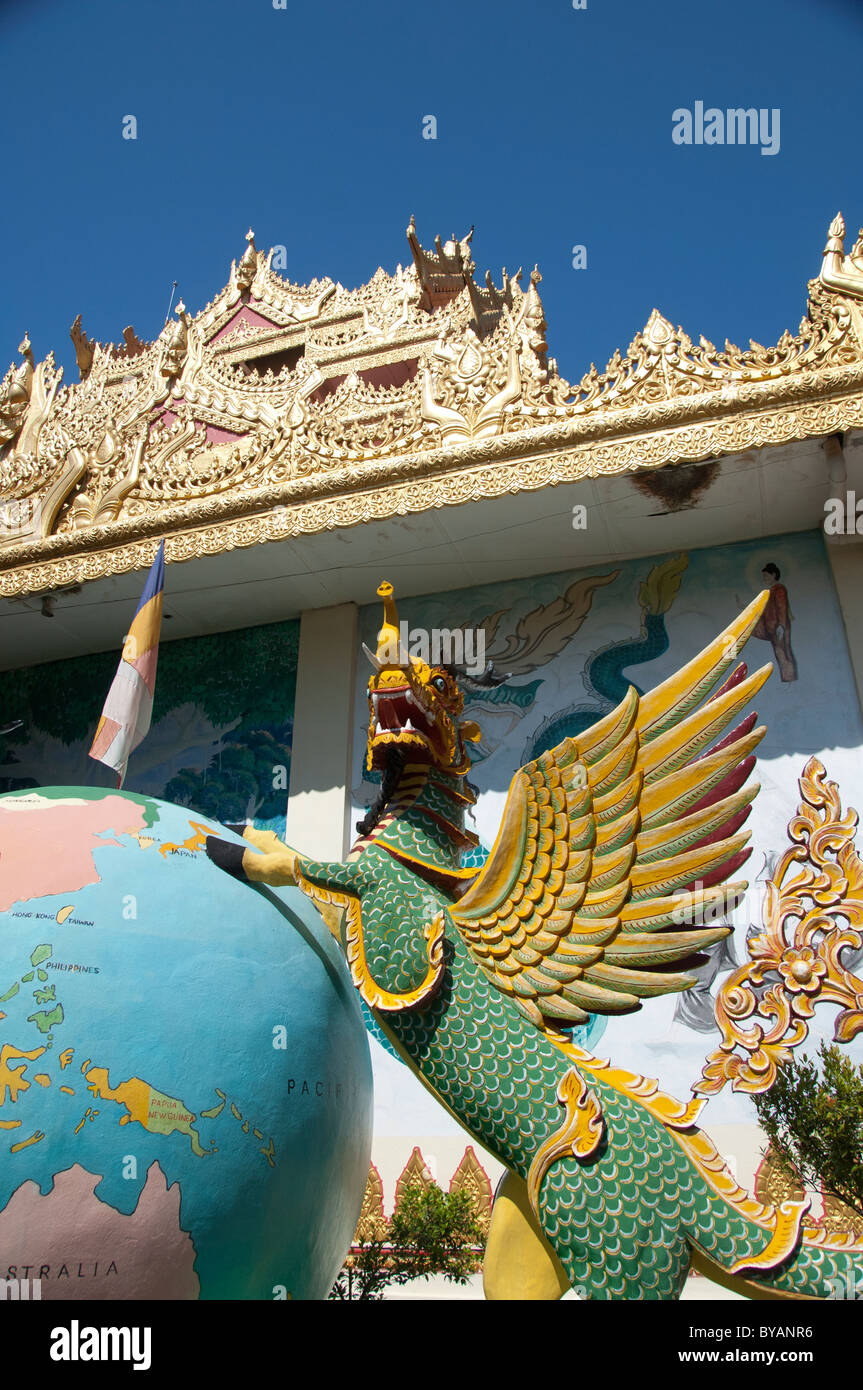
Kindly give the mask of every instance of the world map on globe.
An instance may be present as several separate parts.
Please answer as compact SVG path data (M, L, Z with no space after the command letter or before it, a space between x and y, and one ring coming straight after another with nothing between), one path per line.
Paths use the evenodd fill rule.
M206 836L239 837L190 810L142 795L88 788L43 788L0 796L0 1278L39 1280L44 1298L325 1298L351 1240L368 1174L372 1113L371 1064L360 1007L339 949L312 905L295 889L251 888L221 872L204 853Z

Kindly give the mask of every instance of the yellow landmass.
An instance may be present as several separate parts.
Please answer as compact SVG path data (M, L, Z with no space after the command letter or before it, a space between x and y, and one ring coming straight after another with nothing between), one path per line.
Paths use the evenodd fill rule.
M62 924L74 909L74 905L72 903L71 905L65 906L58 911L56 915L56 920L58 924Z
M3 1044L0 1048L0 1107L4 1104L7 1094L11 1103L15 1103L19 1093L29 1088L30 1083L25 1077L26 1063L35 1060L45 1052L45 1046L29 1051L20 1050L9 1044ZM9 1063L16 1059L24 1059L24 1065L14 1069Z
M64 1070L71 1062L74 1052L74 1048L69 1047L59 1054L61 1070Z
M21 1126L22 1122L21 1120L11 1120L9 1121L0 1121L0 1129L13 1129Z
M193 1126L196 1118L179 1099L158 1091L140 1078L133 1077L113 1088L109 1084L108 1069L93 1067L86 1074L87 1085L93 1095L105 1100L113 1100L124 1107L128 1113L119 1123L138 1122L151 1133L169 1134L178 1131L186 1135L196 1156L204 1156L206 1152L201 1146L199 1137Z
M146 835L141 832L133 832L130 836L138 842L140 848L145 850L153 846L155 842L154 838Z
M85 1124L87 1120L94 1121L100 1112L89 1107L88 1106L77 1126L73 1129L75 1134L79 1133Z
M67 1086L62 1086L59 1088L61 1092L71 1095L75 1094L73 1089Z
M195 852L204 849L207 837L211 835L218 835L220 832L214 828L190 819L189 823L193 833L181 843L167 842L160 846L160 854L164 857L182 848Z
M49 1075L42 1073L34 1074L34 1079L38 1084L44 1088L49 1087L51 1083Z
M40 1142L45 1136L44 1132L40 1131L36 1131L27 1139L11 1146L10 1151L12 1154L18 1152L33 1144Z

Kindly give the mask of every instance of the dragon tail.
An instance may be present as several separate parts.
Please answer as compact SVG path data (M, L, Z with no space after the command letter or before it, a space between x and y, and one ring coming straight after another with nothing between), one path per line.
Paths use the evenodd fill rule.
M786 1200L777 1205L760 1203L737 1184L714 1145L702 1130L694 1129L674 1135L687 1159L696 1195L693 1214L683 1224L693 1255L693 1267L718 1282L755 1298L850 1298L863 1284L863 1245L854 1234L831 1232L809 1217L809 1200Z

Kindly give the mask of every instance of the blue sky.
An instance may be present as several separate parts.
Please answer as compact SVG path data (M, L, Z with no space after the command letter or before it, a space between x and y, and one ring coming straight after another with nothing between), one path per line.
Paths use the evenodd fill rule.
M286 244L290 279L329 275L351 287L409 257L404 231L412 211L424 244L476 224L474 250L479 272L540 264L551 351L570 380L627 346L655 306L697 338L772 343L804 313L806 280L817 273L829 220L840 207L853 234L863 220L858 81L863 55L863 5L849 0L652 0L589 0L582 11L567 0L445 6L333 0L275 10L272 0L1 1L1 104L5 151L4 284L0 317L0 371L28 328L38 358L53 348L69 379L78 379L67 329L80 310L89 335L118 342L127 322L148 340L161 328L174 279L193 313L223 286L250 222L260 245ZM759 146L678 146L671 139L673 110L714 106L780 109L780 152L762 156ZM587 247L587 269L572 269L572 246ZM123 116L137 117L137 140L122 139ZM423 116L437 118L437 140L422 139Z

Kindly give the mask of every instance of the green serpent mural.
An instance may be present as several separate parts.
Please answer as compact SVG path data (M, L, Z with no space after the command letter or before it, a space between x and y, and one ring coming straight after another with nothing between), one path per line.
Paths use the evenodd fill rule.
M639 586L640 630L638 637L622 639L608 644L591 655L585 664L583 682L593 699L591 703L572 707L545 721L532 737L527 757L535 758L567 737L575 737L625 698L631 684L639 696L644 693L637 684L626 679L623 673L633 666L655 660L668 650L669 640L666 624L666 616L680 588L682 577L688 565L688 556L681 554L653 567Z

